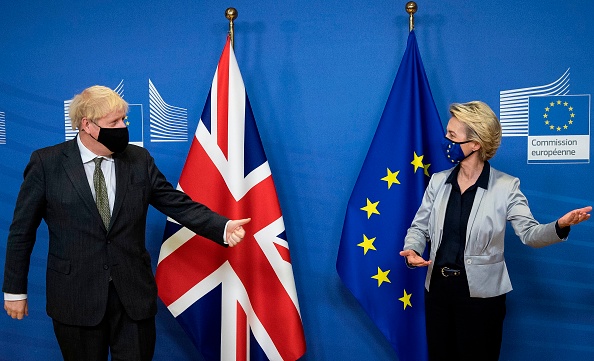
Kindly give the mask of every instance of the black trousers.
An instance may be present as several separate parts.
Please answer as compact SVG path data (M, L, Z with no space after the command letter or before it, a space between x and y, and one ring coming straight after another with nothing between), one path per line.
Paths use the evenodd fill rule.
M426 324L430 361L478 360L485 361L498 361L501 345L504 319L506 314L505 295L489 298L474 298L469 296L468 283L464 272L458 276L444 277L439 269L434 269L431 280L429 292L425 291L425 302Z
M72 326L53 320L54 331L65 361L107 361L110 352L112 361L127 361L131 360L148 361L152 360L154 352L156 337L156 330L154 317L136 322L128 317L112 283L110 282L107 308L105 316L99 325L90 327Z

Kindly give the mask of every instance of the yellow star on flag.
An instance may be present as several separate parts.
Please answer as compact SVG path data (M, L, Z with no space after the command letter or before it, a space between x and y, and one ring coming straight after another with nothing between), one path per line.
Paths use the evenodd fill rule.
M392 184L397 183L395 184L400 184L400 182L397 178L399 171L393 172L388 168L387 169L387 176L386 176L380 179L383 181L386 181L388 184L388 189L390 189L392 185Z
M424 174L429 177L430 176L428 171L428 167L429 168L431 164L425 164L424 167Z
M404 296L400 298L399 297L399 301L403 302L403 309L406 309L407 306L413 307L410 301L412 294L407 294L406 290L404 290Z
M377 279L378 283L378 288L384 282L392 283L391 282L387 276L389 274L390 270L384 271L383 272L379 266L378 269L378 273L370 278Z
M360 209L367 212L367 215L368 219L370 218L372 214L380 214L377 208L379 201L372 203L368 198L366 199L367 205L361 208Z
M375 251L376 249L373 243L375 241L376 237L370 239L365 235L363 235L364 241L356 245L362 247L364 250L364 255L366 255L367 251L370 249Z
M418 156L415 151L414 154L414 158L411 164L414 165L414 173L416 173L417 169L420 167L424 169L423 159L424 155Z

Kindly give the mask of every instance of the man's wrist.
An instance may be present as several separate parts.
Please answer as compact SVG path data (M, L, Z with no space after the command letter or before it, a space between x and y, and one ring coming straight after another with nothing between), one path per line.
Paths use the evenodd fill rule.
M4 293L4 300L7 301L16 301L23 300L27 299L27 294L16 294Z

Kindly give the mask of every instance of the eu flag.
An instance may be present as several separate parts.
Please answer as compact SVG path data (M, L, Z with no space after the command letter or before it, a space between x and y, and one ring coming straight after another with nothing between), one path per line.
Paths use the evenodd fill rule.
M449 167L441 148L444 131L430 90L417 45L415 34L411 30L406 49L377 129L348 204L337 259L337 270L340 277L393 347L401 361L427 360L424 308L424 282L427 268L408 269L403 258L399 254L403 247L405 235L420 204L431 174Z
M128 128L129 134L129 143L143 147L143 110L141 104L129 104L129 108L125 122Z
M590 95L555 95L553 96L533 96L529 97L529 136L556 136L579 135L590 135Z

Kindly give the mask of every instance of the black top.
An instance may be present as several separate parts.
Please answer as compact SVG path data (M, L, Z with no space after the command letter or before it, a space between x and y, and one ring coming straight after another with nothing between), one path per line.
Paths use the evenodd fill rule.
M449 176L446 182L451 184L452 188L448 202L445 215L442 240L436 255L435 266L439 268L446 266L452 268L460 270L464 270L464 253L467 227L470 214L478 186L486 190L488 185L490 170L490 164L485 162L483 169L476 182L463 193L461 193L457 178L460 169L460 165L456 166Z
M452 188L448 202L445 216L442 240L436 255L435 264L436 268L447 267L460 270L464 270L464 256L466 233L469 217L476 193L477 188L480 187L487 190L490 172L490 166L489 162L485 162L483 169L475 184L470 186L462 195L457 179L460 168L460 164L455 168L449 176L446 182L451 184ZM561 229L557 222L555 225L557 236L562 239L567 238L571 227Z

